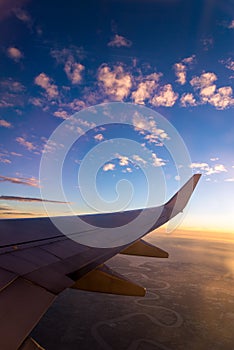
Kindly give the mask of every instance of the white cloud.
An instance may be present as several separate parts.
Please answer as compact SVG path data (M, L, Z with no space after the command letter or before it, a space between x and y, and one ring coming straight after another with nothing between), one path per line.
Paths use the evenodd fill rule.
M134 161L136 161L138 163L142 163L144 165L148 164L147 163L147 161L138 155L134 154L136 155L132 155L134 156L132 157Z
M35 187L39 188L39 180L34 177L28 177L30 178L22 177L14 177L0 176L0 182L9 182L15 184L27 185L28 186Z
M227 182L234 182L234 178L228 178L224 180Z
M181 96L180 101L182 107L192 106L196 106L197 104L197 103L192 93L185 93Z
M54 84L52 83L52 79L45 74L46 73L41 73L36 77L34 81L36 85L40 86L42 88L46 91L47 95L48 98L51 99L56 98L58 95L58 87Z
M217 157L213 157L209 159L212 161L216 161L220 159Z
M197 76L193 78L190 80L190 84L196 89L201 89L209 86L213 84L217 79L217 77L215 73L209 72L204 72L206 73L202 73L200 77Z
M159 92L155 95L154 95L150 101L150 103L154 106L159 106L172 107L175 103L178 97L178 94L174 92L171 84L167 84L160 88Z
M158 167L162 166L166 164L164 160L160 158L159 159L155 153L152 153L152 164L154 167Z
M95 140L101 142L104 138L103 134L100 133L94 136L94 138Z
M6 91L7 90L14 93L19 93L25 91L25 87L19 82L12 79L13 78L9 78L5 80L2 80L0 83L0 87Z
M145 77L145 80L140 82L137 88L137 90L132 93L132 98L135 103L140 104L145 104L145 100L149 99L152 95L158 85L158 82L162 74L160 73L153 73Z
M177 63L175 64L174 65L175 74L177 78L176 82L177 81L179 84L184 85L186 82L186 66L182 63Z
M127 166L129 163L129 158L127 156L119 155L118 154L119 161L119 165L122 166Z
M193 169L196 169L200 171L204 171L205 175L209 175L216 174L223 172L227 172L227 170L223 164L216 164L212 167L210 166L206 163L193 163L189 166Z
M98 73L98 80L107 95L111 97L112 99L117 101L121 101L129 95L131 87L132 87L132 78L130 74L124 71L123 67L119 65L120 66L114 66L113 71L109 66L105 65L99 68Z
M132 43L131 41L120 35L116 34L115 34L114 38L108 43L108 46L113 47L131 47Z
M7 50L7 54L9 58L10 58L16 62L21 61L19 60L23 58L23 54L18 48L14 47L9 47Z
M109 171L113 171L115 168L115 164L111 163L108 163L103 166L103 171L106 171L104 172Z
M13 125L9 122L5 120L1 119L0 120L0 127L11 128L12 126Z
M65 120L69 118L70 116L67 111L63 110L61 110L54 112L54 113L53 115L57 117Z
M73 60L68 60L65 64L64 71L65 71L68 78L71 82L73 84L77 84L81 83L82 79L82 72L83 72L85 68L82 64L71 61Z
M191 55L193 56L190 56L186 58L183 59L182 62L188 65L190 65L194 63L196 58L195 59L195 55Z
M23 137L17 137L16 140L19 144L26 148L27 150L32 151L36 149L36 147L33 143L28 141Z
M209 103L218 109L222 110L226 108L234 105L234 99L232 96L232 88L229 86L225 86L227 87L222 87L218 89L217 88L217 92L211 96L210 95L209 102Z

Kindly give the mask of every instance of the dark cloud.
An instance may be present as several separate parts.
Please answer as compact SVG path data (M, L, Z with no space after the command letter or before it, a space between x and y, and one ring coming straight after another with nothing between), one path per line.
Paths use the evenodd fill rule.
M66 204L70 202L65 202L61 201L51 200L39 198L28 197L10 196L6 196L2 195L1 197L0 195L0 200L13 201L30 202L48 202L53 203Z

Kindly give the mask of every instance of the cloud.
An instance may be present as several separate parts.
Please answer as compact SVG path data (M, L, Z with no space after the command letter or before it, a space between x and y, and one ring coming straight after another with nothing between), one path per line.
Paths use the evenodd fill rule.
M108 46L113 47L130 47L132 46L132 42L124 37L120 35L116 34L115 34L114 38L108 43Z
M167 84L160 88L159 92L155 95L153 97L150 101L150 103L154 106L159 106L172 107L175 103L178 97L178 94L174 92L171 84Z
M21 61L19 60L23 58L23 54L18 48L14 47L9 47L7 50L7 54L9 58L10 58L16 62Z
M212 37L209 37L201 39L201 42L203 46L204 51L208 51L209 49L213 47L214 41Z
M10 16L11 16L14 11L15 8L19 8L29 0L1 0L0 3L0 20L2 20Z
M194 89L199 91L200 100L201 104L208 103L212 105L217 109L222 110L229 107L234 105L234 100L232 96L232 87L228 86L221 87L217 89L215 84L212 84L217 80L217 76L213 73L210 72L204 73L199 77L195 77L191 79L190 83L194 88Z
M34 177L29 178L21 177L14 177L0 176L0 182L11 182L9 183L25 185L32 187L36 187L39 188L39 184L38 180Z
M120 159L119 160L119 165L121 166L125 166L129 165L129 161L130 161L128 157L123 155L117 154L116 153L116 158Z
M83 72L85 68L82 64L71 61L73 60L68 60L65 65L64 69L68 78L71 82L73 84L77 84L81 83L82 79L82 72Z
M202 89L211 85L217 80L217 77L215 73L211 72L204 72L206 73L202 73L200 77L197 76L193 78L190 80L190 84L196 89Z
M216 161L220 159L217 157L213 157L209 159L212 161Z
M29 28L32 28L33 22L32 18L28 12L20 8L15 8L14 11L15 16L21 21L28 25Z
M175 74L177 78L176 82L177 81L179 84L184 85L186 82L186 66L182 63L177 63L175 64L174 65Z
M118 66L114 66L113 71L108 65L104 65L99 68L98 73L98 81L100 86L104 89L105 93L109 96L114 100L119 101L121 101L129 95L131 87L132 87L132 78L130 74L130 73L125 72L123 67L119 65Z
M213 166L212 167L210 166L206 163L199 163L194 162L196 163L191 163L190 167L193 169L196 169L200 171L204 171L205 175L210 175L219 173L223 172L227 172L227 170L223 164L216 164Z
M229 69L230 70L234 71L234 61L230 58L226 59L228 60L222 60L221 63L225 65L225 67Z
M94 138L96 141L102 141L104 138L103 134L99 133L100 134L95 135Z
M80 64L82 63L77 62L77 60L83 58L84 54L82 48L79 48L75 46L73 46L69 49L65 48L61 50L51 50L51 56L56 59L57 63L59 64L63 64L64 66L64 70L68 78L71 82L73 85L80 84L82 80L82 74L85 69L84 65Z
M223 181L227 182L234 182L234 178L228 178Z
M152 164L154 167L158 167L162 166L166 164L164 160L160 158L159 159L155 153L152 153Z
M140 104L145 104L145 100L149 99L151 97L155 90L158 85L158 82L160 78L162 75L161 73L152 73L144 78L144 81L140 82L137 88L137 90L132 93L132 98L135 103Z
M234 99L232 96L232 88L229 86L225 86L227 87L222 87L218 89L216 93L210 96L208 102L212 105L218 109L222 110L226 108L234 105Z
M0 127L11 128L12 126L13 125L9 122L5 120L1 119L0 120Z
M234 29L234 20L233 20L229 23L228 28L230 29Z
M175 63L173 67L175 71L175 74L177 78L177 80L176 80L179 84L184 85L186 82L187 74L187 70L195 60L195 55L192 55L192 56L185 58L180 62L179 63Z
M181 96L180 101L180 103L182 107L192 106L196 106L197 104L197 103L192 93L185 93Z
M70 116L67 111L63 110L60 110L53 113L53 115L57 117L65 120L69 118Z
M103 171L106 171L104 172L109 171L113 171L115 168L115 164L111 163L108 163L103 166Z
M132 156L134 157L132 157L134 161L138 162L136 163L142 163L140 164L146 165L147 163L147 161L138 155L136 154L134 155Z
M27 150L32 151L36 149L36 147L33 143L28 141L23 137L17 137L16 140L19 144L26 148Z
M45 90L48 98L51 99L56 98L58 95L58 87L54 84L52 83L52 79L45 74L46 73L41 73L34 79L34 83L39 86Z
M55 203L66 204L71 202L65 202L61 201L51 200L39 198L28 197L12 196L6 196L2 195L1 197L0 195L0 200L8 201L12 201L29 202L46 202Z
M25 90L25 86L20 83L21 82L16 81L11 78L7 78L9 79L2 80L0 83L0 86L2 90L6 91L6 90L11 92L16 93L24 92Z

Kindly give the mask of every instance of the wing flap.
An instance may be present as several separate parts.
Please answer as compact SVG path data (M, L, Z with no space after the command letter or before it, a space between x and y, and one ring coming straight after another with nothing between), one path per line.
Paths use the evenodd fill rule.
M145 288L138 285L110 269L106 265L102 265L102 266L95 269L91 271L79 279L75 283L72 287L74 289L79 289L89 291L113 294L132 296L145 296Z
M21 344L37 323L41 317L51 304L55 298L55 295L47 291L42 288L31 283L19 277L0 292L0 328L1 332L0 343L0 349L8 350L17 349Z
M149 257L164 258L168 258L169 254L165 251L147 242L142 239L140 239L128 247L124 249L121 253L121 254L130 255L142 256Z

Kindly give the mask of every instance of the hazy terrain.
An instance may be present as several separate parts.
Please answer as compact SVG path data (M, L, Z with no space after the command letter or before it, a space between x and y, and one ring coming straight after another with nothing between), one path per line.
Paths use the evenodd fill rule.
M234 346L234 242L232 234L208 234L178 231L171 234L153 233L146 239L171 253L169 259L160 259L133 257L121 255L115 257L108 262L109 266L147 288L146 298L140 298L108 295L68 290L63 293L51 307L33 332L34 338L48 350L103 349L135 349L160 350L177 349L204 350L209 348L213 350L233 350Z

